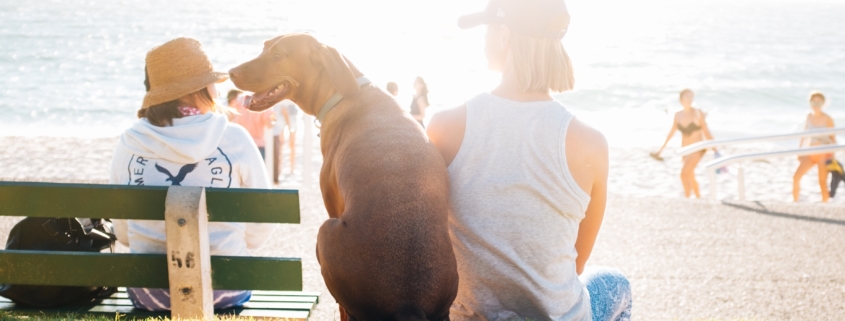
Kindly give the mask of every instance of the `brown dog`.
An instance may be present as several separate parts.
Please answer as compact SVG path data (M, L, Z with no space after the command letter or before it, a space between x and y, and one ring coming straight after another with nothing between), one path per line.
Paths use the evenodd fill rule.
M360 85L355 79L363 75L333 48L323 45L308 34L290 34L266 41L263 51L258 57L231 70L231 79L238 88L256 93L248 109L256 111L265 110L284 99L292 99L306 114L326 116L321 121L321 148L324 158L320 181L324 202L330 217L320 228L317 243L317 255L327 287L339 304L343 320L448 320L449 308L457 294L458 278L456 264L447 229L447 217L449 209L447 172L443 159L429 142L422 128L385 93L372 85ZM328 102L336 92L344 98L333 107Z

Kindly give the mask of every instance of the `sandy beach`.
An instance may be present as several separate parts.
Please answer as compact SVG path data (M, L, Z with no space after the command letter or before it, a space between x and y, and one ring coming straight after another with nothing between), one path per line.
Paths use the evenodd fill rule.
M707 200L683 200L678 174L682 164L678 157L659 162L648 157L648 149L611 149L610 200L604 226L589 264L617 267L631 278L635 295L634 312L636 320L693 320L705 318L757 318L761 320L818 320L835 318L845 313L845 279L840 271L845 262L845 195L835 198L831 204L821 204L814 169L803 179L802 203L789 205L792 173L798 162L793 157L746 164L748 202L736 202L736 170L718 176L721 202L714 203ZM112 151L118 140L114 138L0 137L0 180L107 184ZM258 255L303 258L304 290L322 292L319 304L313 315L312 320L337 320L336 305L323 284L314 252L317 229L327 217L317 185L316 172L322 163L316 138L312 158L313 178L309 186L302 186L302 151L298 153L298 171L292 175L284 175L279 187L300 189L303 224L282 226ZM2 218L0 222L0 236L4 239L16 219ZM709 190L703 168L699 168L698 177L705 198ZM748 150L722 150L726 155Z
M107 183L111 156L119 138L67 138L45 137L0 137L0 145L3 149L0 153L0 181L44 181L48 182ZM662 162L654 160L647 155L653 149L643 148L610 148L609 194L621 196L683 198L683 191L679 177L682 162L680 157L668 157ZM744 164L746 179L746 200L791 202L792 176L798 164L796 157L783 157ZM717 175L719 200L737 198L737 165L728 167L729 172ZM801 203L819 203L821 199L816 170L812 169L802 179ZM302 135L299 135L297 175L288 174L287 162L281 178L281 187L302 188ZM709 197L709 180L702 165L713 158L713 152L707 153L696 171L703 198ZM322 159L318 148L319 138L313 141L312 178L316 178ZM760 152L761 148L722 148L723 155ZM845 204L845 189L841 189L842 196L831 200L831 204Z

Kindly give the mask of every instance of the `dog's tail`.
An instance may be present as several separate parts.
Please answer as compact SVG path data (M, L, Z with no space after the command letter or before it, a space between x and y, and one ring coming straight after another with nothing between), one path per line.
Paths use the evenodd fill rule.
M425 312L422 308L415 304L407 304L397 312L393 320L400 321L428 321Z

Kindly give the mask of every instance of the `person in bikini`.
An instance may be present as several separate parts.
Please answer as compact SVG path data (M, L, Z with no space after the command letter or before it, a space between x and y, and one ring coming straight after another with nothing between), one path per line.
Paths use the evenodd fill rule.
M657 159L661 159L660 155L677 130L682 132L682 146L683 147L706 140L712 140L713 138L707 125L704 113L700 110L692 107L694 96L693 90L685 89L680 92L680 99L683 109L675 114L673 120L672 127L664 143L658 151L650 154ZM702 150L683 158L683 165L680 176L683 186L685 195L688 199L693 192L697 198L700 198L699 186L695 177L694 170L707 150Z
M827 202L830 196L827 185L827 181L828 171L826 165L827 161L833 158L833 154L815 154L817 155L802 156L798 157L800 163L793 177L793 198L794 202L798 202L800 194L800 180L813 166L817 166L818 170L819 183L821 188L822 201ZM826 100L824 95L820 92L815 91L810 94L810 104L812 112L807 115L806 120L805 130L819 130L834 127L834 121L830 116L822 111L825 105ZM806 138L802 138L800 145L803 147L836 144L836 135L821 136Z

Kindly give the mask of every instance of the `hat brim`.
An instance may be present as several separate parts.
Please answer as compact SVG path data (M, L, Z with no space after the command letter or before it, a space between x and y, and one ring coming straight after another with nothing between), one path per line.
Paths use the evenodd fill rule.
M224 82L229 79L229 74L224 72L212 72L217 78L217 79L216 83L220 83Z
M142 105L142 109L177 99L200 90L212 84L225 82L229 77L228 73L218 72L210 72L210 73L191 79L187 79L179 85L173 86L166 86L153 89L146 93Z
M488 16L486 12L482 11L483 12L479 12L470 14L462 16L458 19L458 27L462 29L468 29L476 27L482 25L488 24L489 22Z

